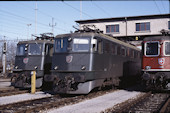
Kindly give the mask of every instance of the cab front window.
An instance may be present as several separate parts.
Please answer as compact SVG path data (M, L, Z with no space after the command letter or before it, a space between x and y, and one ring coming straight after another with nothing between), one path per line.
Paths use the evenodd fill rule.
M29 44L28 53L28 55L41 55L42 49L42 44L32 43L33 44Z
M55 52L59 53L60 52L67 52L68 41L67 38L59 38L55 40Z
M170 42L165 42L165 55L168 55L169 57L170 53Z
M86 37L82 38L74 38L73 41L73 50L71 51L76 52L88 52L90 48L90 38L84 38Z
M145 48L145 55L148 56L158 56L159 54L159 43L157 42L146 42L145 45L146 43Z
M25 44L21 44L17 46L17 56L20 56L25 55Z

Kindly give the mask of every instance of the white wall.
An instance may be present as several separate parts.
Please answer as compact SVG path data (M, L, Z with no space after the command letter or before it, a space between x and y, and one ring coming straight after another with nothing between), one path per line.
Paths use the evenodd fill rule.
M163 19L151 19L139 20L135 20L127 21L127 36L135 36L150 35L154 35L161 34L160 31L161 30L163 29L168 30L168 21L170 21L170 18L165 18ZM79 25L96 25L97 28L103 31L104 31L105 34L106 32L106 25L110 25L119 24L119 33L113 33L112 32L113 36L117 37L122 36L126 36L126 25L125 21L118 21L114 22L108 22L98 23L82 24ZM150 31L136 31L136 23L142 23L144 22L150 22Z

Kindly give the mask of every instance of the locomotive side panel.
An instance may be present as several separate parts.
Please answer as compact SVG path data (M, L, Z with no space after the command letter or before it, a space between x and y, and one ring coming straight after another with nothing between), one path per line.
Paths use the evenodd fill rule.
M111 77L114 78L122 76L123 74L122 69L123 71L123 65L122 61L123 62L121 58L117 56L113 56L109 54L97 55L96 53L94 56L93 67L93 71L96 71L94 72L98 74L94 75L97 76L94 78L107 78Z

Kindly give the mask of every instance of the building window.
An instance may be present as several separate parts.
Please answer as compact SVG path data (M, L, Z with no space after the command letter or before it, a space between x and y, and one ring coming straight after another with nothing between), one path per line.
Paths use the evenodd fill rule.
M146 31L150 30L150 22L145 22L147 23L136 23L136 31Z
M106 33L115 32L119 32L119 25L118 24L116 25L106 25Z
M168 27L170 31L170 21L168 21Z

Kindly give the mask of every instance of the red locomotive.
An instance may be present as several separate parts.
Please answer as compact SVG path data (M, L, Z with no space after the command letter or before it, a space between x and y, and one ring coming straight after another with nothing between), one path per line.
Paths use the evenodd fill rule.
M148 37L143 40L142 48L143 52L142 65L143 76L142 74L143 83L148 87L158 89L168 89L168 87L170 84L170 36L156 36L154 37Z

